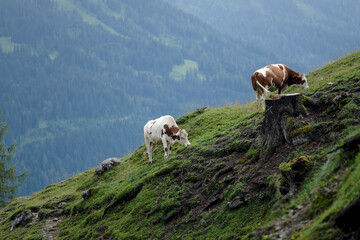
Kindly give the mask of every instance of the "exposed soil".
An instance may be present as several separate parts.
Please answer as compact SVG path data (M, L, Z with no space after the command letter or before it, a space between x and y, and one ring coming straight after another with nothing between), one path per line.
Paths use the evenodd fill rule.
M61 222L65 219L65 215L63 215L61 216L49 219L46 220L43 225L43 229L42 235L43 239L52 240L56 239L58 235L60 232L60 226Z

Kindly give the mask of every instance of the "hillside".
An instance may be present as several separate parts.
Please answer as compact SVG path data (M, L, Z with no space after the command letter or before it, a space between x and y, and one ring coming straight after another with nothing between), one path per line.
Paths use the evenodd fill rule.
M280 57L281 61L287 63L300 71L309 72L321 66L330 59L336 59L346 53L350 53L359 50L360 34L360 6L357 0L340 1L334 0L320 0L316 1L306 0L291 0L284 2L261 0L246 1L242 0L215 0L211 1L203 0L163 0L199 18L221 32L230 36L248 43L248 47L260 46L265 49L269 49Z
M240 43L223 36L213 29L195 18L159 0L138 1L64 0L1 0L0 8L0 108L6 116L9 127L7 144L18 144L13 161L21 172L29 169L29 177L20 191L20 195L27 195L39 190L50 184L67 178L95 166L98 160L110 156L123 156L132 152L142 141L142 131L137 131L150 119L167 113L177 117L203 105L216 106L235 101L246 102L252 97L247 89L251 88L248 78L252 70L268 61L266 56L253 53Z
M169 159L164 160L161 145L155 147L154 164L150 167L144 154L145 146L140 146L131 154L121 159L121 163L102 175L98 175L91 169L59 183L48 186L43 190L26 197L17 198L0 210L0 230L4 239L50 239L56 235L60 239L308 239L359 239L359 229L337 214L360 197L360 155L359 151L360 133L359 123L360 115L360 51L308 74L309 89L303 95L304 113L287 120L287 133L290 140L301 138L306 140L295 146L284 141L267 159L262 158L261 149L256 144L264 118L264 113L258 111L254 102L244 105L219 108L202 108L176 119L180 126L188 131L191 146L186 148L176 144ZM295 182L298 189L293 196L289 196L287 173L298 175L302 179ZM12 232L10 229L14 220L23 211L30 217L27 223L20 224ZM91 196L85 200L81 195L84 190L91 190ZM307 165L300 172L294 167L302 162ZM287 93L298 91L291 87Z

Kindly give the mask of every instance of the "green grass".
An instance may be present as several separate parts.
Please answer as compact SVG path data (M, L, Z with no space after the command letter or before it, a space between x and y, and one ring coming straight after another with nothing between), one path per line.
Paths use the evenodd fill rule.
M360 155L343 152L342 144L325 145L316 151L300 147L292 149L288 156L290 160L296 157L309 155L314 163L313 169L295 197L290 202L282 202L278 190L281 179L280 172L267 176L267 189L258 192L248 203L238 209L232 210L228 209L227 202L246 193L247 174L252 171L260 171L265 169L255 169L251 160L259 153L259 149L250 147L253 140L242 137L243 132L253 133L260 126L264 113L253 102L244 105L218 108L200 108L177 119L179 126L187 130L191 146L185 147L175 144L169 159L163 159L163 150L161 145L155 146L153 158L154 165L150 166L144 153L145 145L140 146L131 154L123 158L121 164L99 176L95 174L94 168L59 183L48 186L43 190L26 197L17 198L0 210L0 230L7 239L41 239L45 221L53 218L52 214L54 210L67 216L61 224L61 229L58 239L232 239L253 239L275 221L287 217L287 213L300 204L313 204L305 214L311 223L292 233L294 237L301 239L323 239L341 235L338 229L331 228L327 221L355 199L360 191ZM360 53L358 52L308 75L310 94L319 91L330 82L340 81L359 76ZM39 221L29 225L20 226L11 232L9 230L14 219L21 211L38 213ZM311 190L326 187L330 188L340 179L343 183L336 193L322 197L317 193L310 196ZM311 131L321 131L328 134L338 123L322 120L317 123L312 123ZM227 167L232 161L236 165L231 173L237 174L228 184L227 177L213 178L218 171ZM338 139L345 139L360 133L359 126L346 126L339 135ZM351 115L359 110L356 104L348 103L342 112L343 121L351 119ZM220 201L215 206L204 209L204 204L211 200L203 196L213 197L220 190ZM81 192L87 189L92 190L92 196L86 201L81 196ZM306 122L291 126L296 130L309 126ZM38 127L45 129L55 123L41 122ZM57 207L60 202L66 202L66 207L63 211ZM200 187L211 180L205 188ZM335 86L338 91L342 86ZM326 81L320 78L326 76Z
M319 91L328 86L328 84L334 84L342 80L347 80L351 78L360 78L360 52L356 52L345 57L333 62L328 64L322 68L306 74L307 80L308 78L309 89L305 90L300 89L295 87L290 87L285 93L291 93L298 92L306 94L310 94Z

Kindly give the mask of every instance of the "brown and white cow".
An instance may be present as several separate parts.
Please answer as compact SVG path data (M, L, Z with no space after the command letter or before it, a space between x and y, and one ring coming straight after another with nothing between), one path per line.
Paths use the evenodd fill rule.
M171 146L177 142L185 146L191 145L188 139L188 135L185 129L180 129L176 123L173 117L169 115L161 117L157 119L148 121L144 128L144 136L147 152L149 159L150 164L152 164L152 155L153 149L156 143L162 141L164 149L164 157L165 159L170 155L171 151Z
M271 93L270 91L274 91L274 90L278 89L278 94L282 94L282 92L292 85L299 87L303 89L308 89L308 83L305 74L301 74L291 69L287 66L283 64L273 64L262 68L253 73L251 77L252 85L254 90L258 105L260 105L260 101L262 100L262 106L265 111L265 99L267 95Z

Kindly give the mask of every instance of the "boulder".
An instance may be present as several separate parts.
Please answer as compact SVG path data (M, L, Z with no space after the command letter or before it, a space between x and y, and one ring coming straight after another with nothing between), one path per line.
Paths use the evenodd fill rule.
M229 209L236 209L245 204L245 200L240 198L239 196L236 196L232 201L228 202L228 205Z
M25 212L21 212L21 213L17 215L13 223L12 224L10 231L13 231L15 227L16 227L21 224L24 223L28 222L32 217L32 214L30 213Z
M335 225L342 229L343 231L347 232L356 232L356 237L360 237L360 225L358 219L360 212L360 197L358 197L354 202L350 204L344 209L336 214L334 218ZM355 234L353 233L354 238Z
M59 209L65 209L67 205L68 204L64 202L60 202L58 206Z
M295 195L299 186L304 181L307 174L310 171L311 167L311 162L308 156L301 156L291 160L290 162L286 163L284 162L279 165L279 170L280 170L283 177L284 177L285 183L289 186L287 194L285 195L285 199L289 198Z
M116 165L121 163L121 159L113 157L105 160L96 168L95 172L100 175L106 171L111 169L112 168Z
M81 194L84 199L85 200L86 200L91 197L92 194L90 189L86 189L88 190L83 191Z

